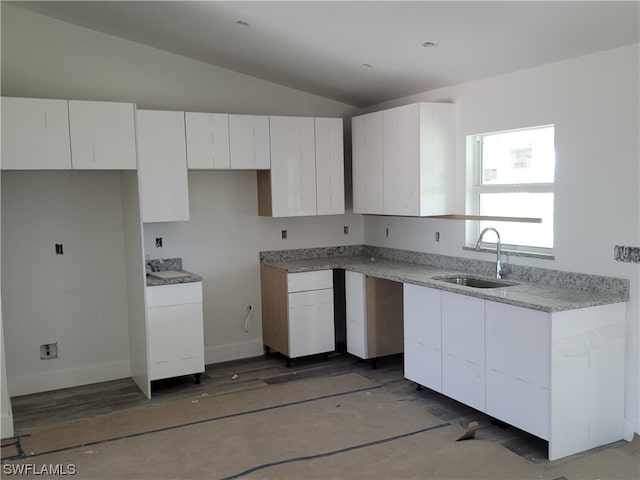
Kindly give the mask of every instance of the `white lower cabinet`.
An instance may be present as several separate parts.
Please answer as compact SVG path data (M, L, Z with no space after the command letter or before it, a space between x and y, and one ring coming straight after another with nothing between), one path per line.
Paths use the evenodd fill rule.
M291 359L335 350L335 340L333 274L332 270L292 273L263 264L261 270L262 311L263 343L267 349L274 349Z
M366 306L366 298L365 275L357 272L345 271L346 309L346 335L347 349L348 353L352 354L364 359L368 358L367 337Z
M477 409L484 410L485 406L485 346L484 341L485 319L484 313L485 301L474 297L455 294L448 292L442 292L442 393Z
M288 296L289 304L289 357L293 358L335 350L335 344L333 290L332 288L291 293Z
M621 303L550 313L419 286L404 284L405 372L406 378L433 389L550 442L548 460L561 458L625 438L624 425L625 304ZM441 391L438 387L438 362L437 345L441 336Z
M495 417L544 439L549 440L550 415L551 337L551 314L494 302L486 301L486 412Z
M404 376L422 386L441 392L442 388L442 358L441 291L412 284L404 284Z
M197 282L147 287L147 305L148 365L149 381L191 374L198 374L204 372L204 346L202 292L202 282Z

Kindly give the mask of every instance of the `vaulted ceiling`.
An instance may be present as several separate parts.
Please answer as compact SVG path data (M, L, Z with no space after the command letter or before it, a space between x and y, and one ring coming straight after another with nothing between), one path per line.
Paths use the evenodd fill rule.
M640 42L640 3L635 1L496 2L474 1L287 1L283 2L261 1L112 1L22 2L8 3L68 22L298 89L361 107L445 86L463 83L569 58Z

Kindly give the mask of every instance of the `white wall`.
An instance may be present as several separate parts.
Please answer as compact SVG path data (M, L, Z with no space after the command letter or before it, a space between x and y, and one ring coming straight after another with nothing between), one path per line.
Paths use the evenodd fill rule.
M0 377L0 438L4 439L14 435L12 410L7 382L5 346L3 328L2 312L1 277L0 280ZM0 239L1 237L1 226L0 228ZM1 255L0 257L0 266L1 264ZM0 193L1 195L1 186ZM0 207L1 209L1 200Z
M262 354L261 332L259 251L360 244L363 238L362 217L358 215L284 218L257 217L256 171L193 171L189 173L190 222L144 224L145 252L152 258L182 257L185 269L203 275L206 362L210 363ZM249 305L254 306L251 327L246 334L244 327ZM155 237L163 237L163 248L155 248ZM281 231L287 229L287 240L281 240ZM350 227L348 237L343 232L344 224Z
M356 109L351 106L261 80L32 13L2 2L1 81L2 95L135 102L139 108L240 113L345 117ZM190 177L191 222L149 225L145 229L147 243L163 235L165 247L160 251L146 247L152 258L182 256L185 266L204 277L205 335L207 363L262 353L258 263L260 250L358 244L363 242L363 217L349 215L279 220L257 217L257 196L255 172L191 172ZM6 341L17 346L6 351L10 393L15 396L18 377L46 373L46 368L30 347L22 351L22 341L36 342L29 334L33 329L30 318L18 326L5 314ZM108 356L119 361L128 361L126 324L110 342L101 341L101 349L109 349ZM99 338L105 327L88 318L87 330L56 335L60 340ZM244 331L245 307L250 304L254 306L254 321L248 335ZM88 354L79 356L66 369L83 368L92 361ZM350 191L350 148L346 152L346 185ZM59 202L71 201L71 192L59 189ZM64 386L43 376L43 387ZM289 240L280 240L280 230L287 228ZM342 234L343 225L350 225L350 236ZM23 208L20 215L39 214ZM36 286L27 279L22 286ZM28 367L20 362L29 356Z
M9 391L12 396L130 376L128 334L127 291L121 193L119 172L105 172L3 171L2 179L2 300L6 363ZM58 342L58 358L40 360L40 345ZM63 255L55 255L55 243L63 243Z
M613 256L613 245L640 246L640 193L639 98L640 45L629 46L480 81L432 91L380 105L367 110L371 111L419 101L453 101L457 108L456 161L457 213L464 213L465 187L465 136L474 134L554 123L557 158L555 201L555 260L541 260L509 256L508 263L626 278L631 281L631 299L627 306L626 409L628 428L640 433L640 267L636 264L615 262ZM461 250L465 240L464 222L428 219L366 217L365 222L365 243L442 254L492 260L494 256ZM434 241L434 231L441 232L440 244ZM388 226L391 232L387 239L383 234Z

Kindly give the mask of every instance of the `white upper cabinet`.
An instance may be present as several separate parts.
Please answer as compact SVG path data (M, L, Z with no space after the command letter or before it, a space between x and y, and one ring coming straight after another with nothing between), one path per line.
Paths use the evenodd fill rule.
M317 215L333 215L345 213L344 182L344 157L343 122L341 118L315 118L315 156L317 211Z
M124 170L137 168L134 107L133 103L125 103L69 100L69 123L71 142L72 163L73 169Z
M383 149L382 112L375 112L352 118L352 125L353 203L353 213L370 214L381 214L383 210Z
M420 112L419 105L414 104L388 110L383 112L383 174L384 178L383 197L383 213L387 215L420 215L420 191Z
M314 131L314 119L307 117L297 117L271 116L270 121L271 149L271 186L272 216L276 217L316 215L316 177Z
M185 120L188 169L231 169L229 134L229 115L216 113L199 113L185 112Z
M353 118L353 150L354 212L367 213L391 215L422 216L449 214L454 210L454 104L428 103L423 102L394 108L376 113L381 116L381 127L379 117L367 115ZM378 172L382 164L382 175Z
M269 117L256 115L241 115L229 114L229 123L230 161L230 168L233 169L265 170L270 168L269 125Z
M331 215L344 213L344 172L342 118L327 118L271 116L270 124L271 170L258 172L258 190L259 214L263 216L283 217L298 216Z
M36 169L40 170L59 169L71 169L71 152L69 130L68 104L66 100L2 97L1 106L2 115L1 130L1 169Z
M139 179L143 222L163 222L189 220L189 205L184 116L184 112L138 110L137 115L139 158Z

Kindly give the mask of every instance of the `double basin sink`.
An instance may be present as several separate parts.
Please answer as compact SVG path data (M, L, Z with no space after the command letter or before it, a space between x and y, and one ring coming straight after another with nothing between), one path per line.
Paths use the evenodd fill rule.
M465 286L475 288L483 289L507 287L517 285L517 283L505 281L498 279L488 279L465 275L451 275L453 276L434 277L433 279L439 281L457 285Z

